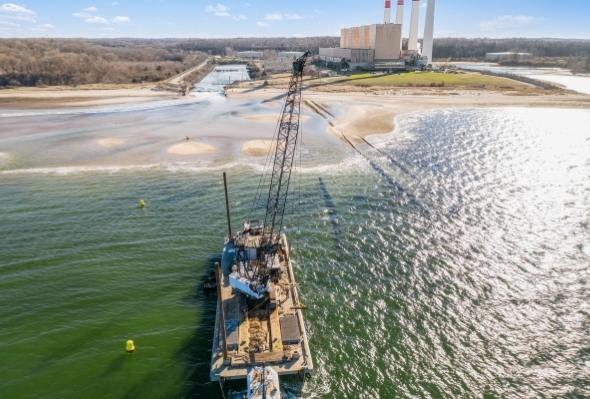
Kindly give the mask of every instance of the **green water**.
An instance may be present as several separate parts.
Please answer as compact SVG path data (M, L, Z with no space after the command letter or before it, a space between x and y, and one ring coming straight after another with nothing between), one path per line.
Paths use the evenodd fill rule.
M175 397L184 391L188 394L198 389L206 397L218 392L204 383L208 367L206 353L211 337L211 302L202 295L199 284L212 257L216 256L222 243L223 213L213 205L222 193L212 179L196 181L188 178L144 174L140 176L97 176L90 183L87 177L4 179L2 188L4 236L2 243L2 327L1 342L3 357L1 368L3 397L48 397L63 398L86 397L150 397L154 398ZM138 351L131 356L123 353L125 339L135 340ZM150 206L144 210L136 209L138 198L145 198ZM199 375L200 384L186 382Z
M581 398L589 396L590 254L590 137L587 130L590 114L586 111L548 110L466 110L414 115L400 121L396 135L374 139L377 144L416 176L410 178L382 156L364 147L373 164L342 147L335 152L312 141L297 181L287 226L308 327L316 369L314 378L302 388L288 381L283 387L288 398ZM222 247L226 228L220 167L209 170L165 165L134 170L105 171L13 170L0 175L0 354L0 398L221 398L218 386L208 381L215 300L199 288ZM236 225L246 218L256 190L259 169L228 164L231 201ZM137 352L125 354L125 340L134 339ZM147 209L137 209L138 199L146 199Z

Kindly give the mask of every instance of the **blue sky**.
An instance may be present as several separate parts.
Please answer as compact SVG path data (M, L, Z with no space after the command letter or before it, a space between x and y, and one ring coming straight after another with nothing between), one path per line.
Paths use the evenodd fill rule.
M380 22L383 17L383 0L304 0L294 1L230 0L209 1L197 0L17 0L6 2L0 1L0 37L214 37L294 36L338 35L341 27ZM590 39L590 0L437 0L435 36L442 37L545 37ZM410 13L410 0L406 0L406 21ZM409 27L405 24L405 36Z

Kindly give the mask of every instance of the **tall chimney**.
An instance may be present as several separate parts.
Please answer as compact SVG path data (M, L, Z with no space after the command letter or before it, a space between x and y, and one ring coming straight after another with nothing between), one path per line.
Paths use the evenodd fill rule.
M396 23L397 24L403 25L404 7L404 0L398 0L397 3Z
M397 24L402 25L401 33L400 38L400 51L404 50L403 49L403 29L404 9L404 0L398 0L397 2L396 23ZM401 58L401 54L400 52L400 56Z
M428 63L432 63L433 57L433 36L434 28L435 6L435 0L428 0L427 6L424 35L423 48L422 54L428 58Z
M391 23L391 0L385 0L385 8L384 19L384 23L387 24Z
M411 20L409 37L408 46L408 51L417 51L418 37L419 20L420 0L412 0L412 5Z

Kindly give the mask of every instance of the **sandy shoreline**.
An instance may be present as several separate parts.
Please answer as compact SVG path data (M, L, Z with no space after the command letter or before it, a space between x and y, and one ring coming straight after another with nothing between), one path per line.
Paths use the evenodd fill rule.
M590 96L570 93L539 95L513 95L496 92L467 90L438 91L430 89L415 89L411 90L402 90L366 93L360 92L349 92L334 93L309 90L305 91L306 105L309 110L323 117L329 124L329 132L339 137L343 133L357 143L362 138L372 135L390 133L395 129L394 120L396 116L418 111L451 108L455 109L509 107L541 107L590 109ZM265 100L275 98L283 93L281 89L263 89L255 91L245 91L238 89L228 92L231 98ZM333 108L344 110L344 116L338 118L328 113Z
M307 113L314 113L328 122L327 132L341 138L344 133L352 142L361 142L363 138L371 135L391 133L395 128L395 117L412 112L436 109L460 109L488 107L541 107L590 109L590 96L570 93L552 93L541 95L520 95L492 91L419 89L413 88L365 92L360 91L331 92L311 90L305 90L302 106L307 109ZM96 106L151 101L181 99L171 92L154 91L150 86L139 87L100 89L93 87L85 89L57 88L40 89L36 88L13 89L0 91L0 108L18 108L27 109L39 107L54 108L84 106ZM228 94L230 98L262 101L261 106L276 109L284 92L279 87L256 90L231 89ZM212 155L220 149L203 142L189 141L170 146L164 150L171 156ZM246 156L257 157L265 156L272 145L271 141L245 137L241 147L241 153ZM262 123L276 123L279 115L275 113L249 114L240 115L241 120ZM101 147L109 149L127 144L125 140L114 137L106 137L95 142ZM0 154L0 163L6 164L9 157L5 154ZM304 115L304 122L310 115Z
M183 97L171 92L154 90L155 86L128 86L98 87L92 86L78 88L62 87L38 88L21 88L0 90L0 108L11 109L60 108L67 107L85 107L111 105L140 103L155 101L179 99Z

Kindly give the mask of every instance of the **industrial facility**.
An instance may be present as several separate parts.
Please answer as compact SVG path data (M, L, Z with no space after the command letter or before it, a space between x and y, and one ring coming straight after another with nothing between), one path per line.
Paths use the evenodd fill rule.
M398 0L395 23L391 23L391 0L385 0L384 23L342 29L339 48L319 48L320 60L324 61L327 65L331 64L342 69L359 70L381 70L388 71L412 69L421 69L432 62L434 24L435 6L435 0L427 0L426 20L422 48L418 42L418 36L420 13L420 0L412 0L411 18L407 49L402 49L403 39L403 28L405 4L404 0Z

